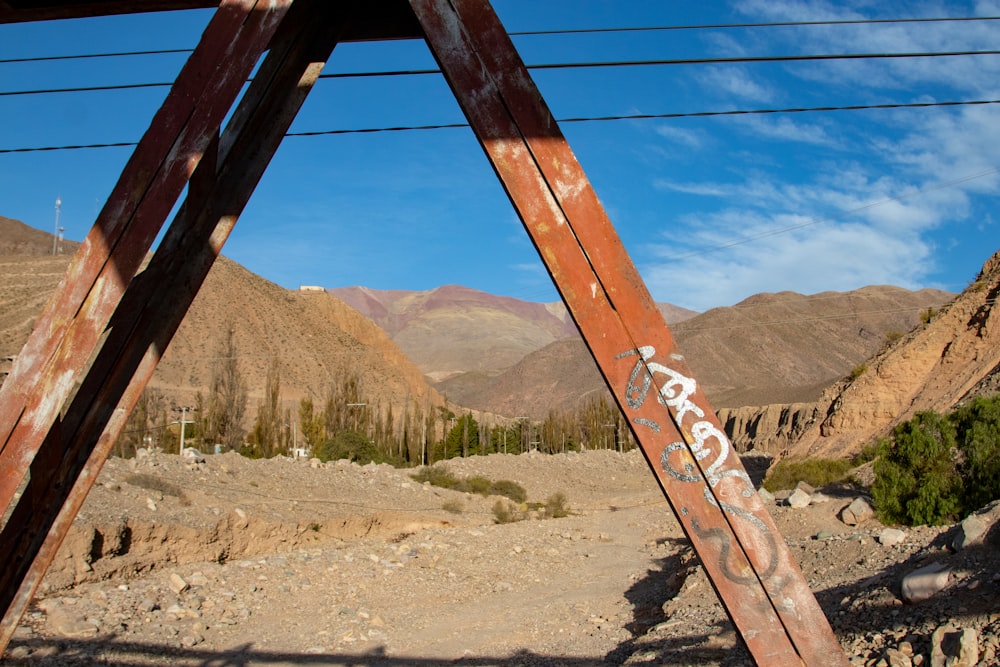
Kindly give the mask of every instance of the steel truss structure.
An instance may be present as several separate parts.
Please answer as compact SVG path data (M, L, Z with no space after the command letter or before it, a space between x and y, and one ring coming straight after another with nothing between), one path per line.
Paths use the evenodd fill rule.
M675 342L586 177L488 0L222 0L202 37L152 121L0 391L0 516L7 517L0 531L0 654L7 644L140 395L287 130L338 42L403 38L425 39L574 319L677 518L694 547L735 627L759 665L848 665L826 619ZM213 6L203 0L151 0L145 3L0 0L0 22ZM189 191L148 265L144 259L186 186ZM259 61L261 65L243 96L239 92Z

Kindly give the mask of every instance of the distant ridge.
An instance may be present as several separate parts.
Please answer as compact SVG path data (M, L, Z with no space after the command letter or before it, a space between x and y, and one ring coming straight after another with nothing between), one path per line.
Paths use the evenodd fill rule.
M375 290L363 287L345 287L327 290L381 326L429 378L439 381L467 372L490 375L509 368L537 350L564 338L579 338L579 333L562 302L536 303L495 295L456 285L447 285L429 291ZM661 304L660 308L668 322L679 322L698 313L669 304Z

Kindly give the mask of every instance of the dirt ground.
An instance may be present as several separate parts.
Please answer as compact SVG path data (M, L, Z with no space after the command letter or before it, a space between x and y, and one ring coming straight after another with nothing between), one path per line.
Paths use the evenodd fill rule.
M175 455L154 454L131 460L109 460L7 652L4 664L17 665L437 665L752 665L641 455L603 451L558 455L495 455L447 462L454 476L516 481L527 490L529 501L544 502L558 492L564 494L571 515L498 524L493 509L498 498L459 493L416 482L411 471L341 462L315 467L307 461L245 459L235 454L207 456L204 463L190 464ZM771 505L776 521L853 664L930 664L932 632L947 623L977 630L979 664L998 665L1000 615L995 549L950 550L952 527L908 529L902 545L884 547L877 538L883 527L875 521L848 527L837 515L859 492L832 488L805 509ZM927 602L904 606L898 593L902 576L928 562L940 562L951 569L949 587Z

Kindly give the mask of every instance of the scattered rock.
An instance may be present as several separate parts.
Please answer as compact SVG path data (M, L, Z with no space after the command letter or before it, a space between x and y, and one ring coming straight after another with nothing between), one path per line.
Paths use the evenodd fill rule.
M900 529L892 528L884 528L879 534L877 539L881 545L888 547L896 546L903 543L906 537L906 533Z
M866 500L860 497L854 499L849 505L842 510L840 517L845 524L851 526L857 526L874 517L874 511Z
M949 585L951 577L951 571L943 564L936 561L906 575L903 579L901 588L903 600L910 604L915 604L929 599Z
M933 632L931 642L931 667L975 667L979 662L979 645L977 632L972 628L958 629L954 625L948 624L939 627Z
M810 503L811 498L809 493L801 489L797 488L791 492L786 500L786 504L791 507L797 509L801 509L808 506Z

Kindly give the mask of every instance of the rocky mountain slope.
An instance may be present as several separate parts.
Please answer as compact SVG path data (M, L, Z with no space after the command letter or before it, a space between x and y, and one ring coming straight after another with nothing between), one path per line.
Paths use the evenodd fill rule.
M992 394L1000 390L1000 329L995 312L997 295L1000 291L1000 252L985 263L976 280L953 301L944 306L913 331L887 345L857 370L857 377L833 384L818 401L755 408L742 407L718 411L737 446L744 450L751 448L776 454L839 457L856 453L863 446L888 433L894 425L912 418L917 411L930 410L945 413L971 396Z
M920 323L922 314L951 300L953 294L931 289L911 291L889 286L875 286L844 293L824 293L808 296L790 292L756 295L732 307L718 308L670 325L678 343L715 408L816 401L827 388L886 345ZM572 409L588 397L606 392L605 384L581 338L559 340L530 354L508 370L492 376L483 373L454 377L436 386L455 403L496 412L544 417L549 408Z
M328 291L355 308L383 328L424 373L434 381L441 381L469 372L477 378L510 368L531 353L562 339L580 336L563 303L533 303L495 295L455 285L450 285L423 292L396 290L377 290L361 287L334 288ZM670 324L696 316L695 312L668 304L659 304L660 309Z
M321 402L331 385L339 385L346 376L357 377L365 395L385 397L383 405L400 408L409 400L421 405L441 405L444 400L387 334L362 315L334 297L322 292L291 292L264 280L224 257L216 263L155 372L149 386L162 390L170 402L191 404L197 392L206 393L214 363L226 332L232 327L240 372L247 384L251 415L263 394L267 369L272 360L278 363L284 407L295 409L300 397L310 397ZM51 236L40 232L15 245L18 254L0 254L0 360L0 374L10 368L7 358L17 354L30 333L33 323L62 277L71 258L65 255L52 256L37 252L39 247L51 243ZM0 238L19 238L20 224L10 225L0 219Z

